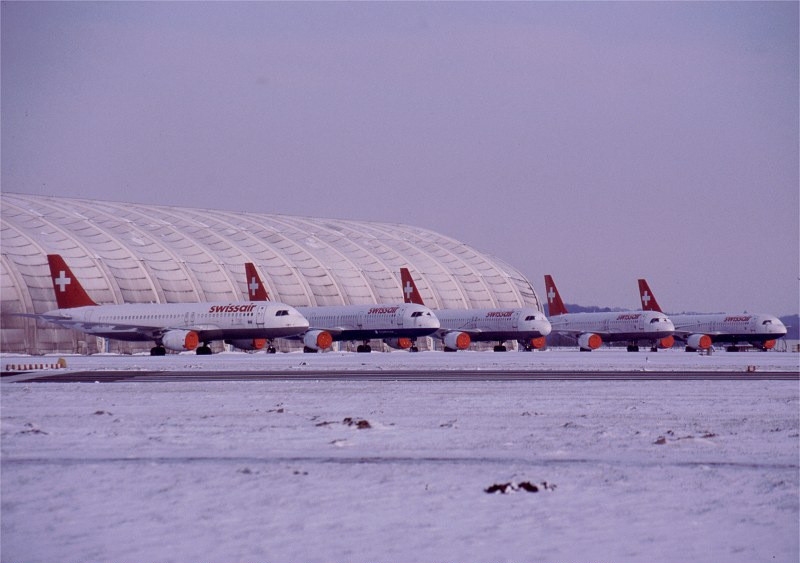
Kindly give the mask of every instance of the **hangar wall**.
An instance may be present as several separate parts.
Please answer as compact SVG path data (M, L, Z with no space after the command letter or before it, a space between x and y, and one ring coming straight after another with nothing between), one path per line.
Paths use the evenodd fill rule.
M406 265L412 270L426 305L435 308L542 306L534 289L518 270L465 244L430 230L399 224L200 209L5 193L0 194L0 239L0 311L2 323L0 351L29 353L70 352L92 353L98 350L97 338L12 314L47 311L57 308L45 255L60 253L97 303L168 303L248 299L243 263L252 261L260 269L272 299L297 306L382 303L402 301L399 268ZM109 350L123 352L147 350L150 345L112 341Z

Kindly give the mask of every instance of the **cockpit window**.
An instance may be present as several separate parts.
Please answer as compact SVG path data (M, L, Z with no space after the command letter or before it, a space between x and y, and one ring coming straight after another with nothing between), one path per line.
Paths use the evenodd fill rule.
M420 311L415 311L411 313L411 318L414 318L422 316L423 313Z
M537 318L533 315L532 315L525 317L525 321L531 321L536 319Z
M762 325L767 325L772 324L772 321L769 319L768 319L764 321L763 320Z
M278 310L275 315L277 317L283 316L287 316L289 315L289 311L287 310Z
M660 322L661 320L661 319L657 317L652 319L651 318L650 324L652 324Z

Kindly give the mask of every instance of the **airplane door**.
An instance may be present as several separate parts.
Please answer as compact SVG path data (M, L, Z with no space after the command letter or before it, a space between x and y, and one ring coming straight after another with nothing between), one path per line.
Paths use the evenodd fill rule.
M265 305L261 305L257 307L256 314L256 324L259 326L263 326L265 323L266 311L267 307Z
M404 315L405 311L403 307L400 307L395 314L396 323L398 328L402 328L404 325Z
M363 311L358 313L357 318L357 328L362 329L364 328L365 320L365 314Z
M513 330L518 328L518 323L521 312L520 311L516 311L512 316L512 326Z
M184 315L184 326L188 326L186 327L193 326L195 323L195 312L186 312Z

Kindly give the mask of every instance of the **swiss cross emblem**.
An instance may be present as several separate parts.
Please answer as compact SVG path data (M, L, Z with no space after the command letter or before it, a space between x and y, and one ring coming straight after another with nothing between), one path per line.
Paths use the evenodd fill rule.
M410 282L407 281L405 286L404 288L404 292L407 298L410 298L413 293L413 288Z
M71 278L67 277L65 271L59 271L59 276L54 279L54 283L59 286L59 291L63 294L66 290L66 286L71 283Z

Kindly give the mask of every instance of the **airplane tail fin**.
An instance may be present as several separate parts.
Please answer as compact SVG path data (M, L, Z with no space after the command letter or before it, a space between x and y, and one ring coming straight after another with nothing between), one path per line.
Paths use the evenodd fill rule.
M57 304L59 309L66 309L87 306L95 306L98 304L92 300L61 256L56 254L47 256L51 275L51 279L56 297Z
M249 301L269 301L269 295L264 284L253 263L248 263L245 264Z
M551 275L545 275L545 287L548 300L548 306L549 316L556 316L568 313L568 311L563 302L559 294Z
M412 276L407 268L401 268L401 278L405 303L412 303L421 305L425 305L419 293Z
M638 282L641 304L643 310L648 311L663 312L656 300L645 279L639 279Z

